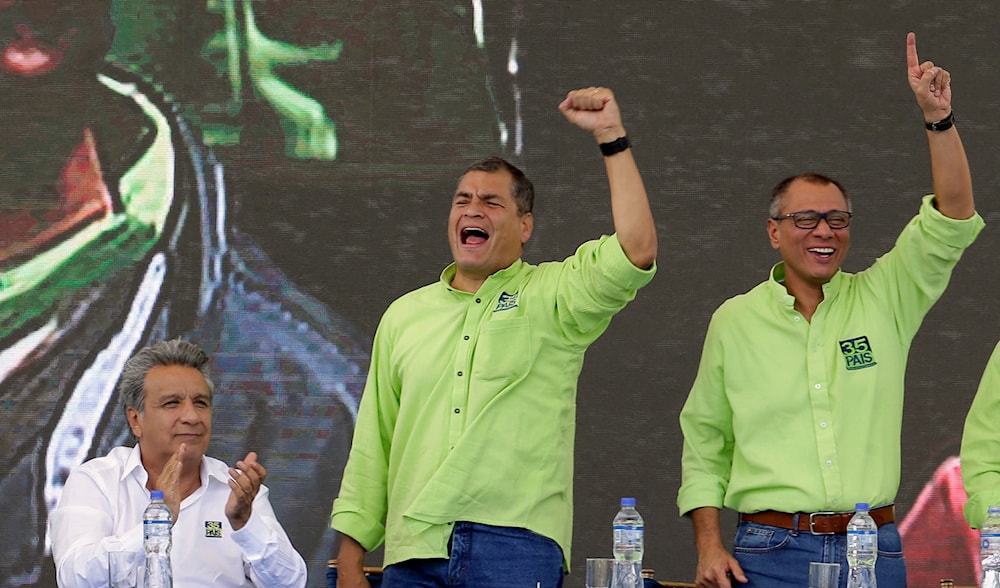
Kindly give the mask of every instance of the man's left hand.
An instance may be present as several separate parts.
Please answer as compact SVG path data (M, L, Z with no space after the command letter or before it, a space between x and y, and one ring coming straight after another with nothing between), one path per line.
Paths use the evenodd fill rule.
M608 143L626 135L623 125L619 108L612 91L608 88L596 87L590 87L569 92L566 97L559 105L560 110L570 122L585 130L592 132L599 143Z
M231 478L228 482L231 492L225 508L225 512L233 529L238 530L244 526L251 516L253 502L267 473L265 468L257 462L257 456L256 452L249 452L244 460L238 461L235 468L229 468L229 474Z
M919 105L924 114L925 122L935 122L946 118L952 111L951 99L952 101L951 77L948 71L936 65L931 61L920 62L917 54L915 34L911 32L907 35L906 49L907 55L907 77Z

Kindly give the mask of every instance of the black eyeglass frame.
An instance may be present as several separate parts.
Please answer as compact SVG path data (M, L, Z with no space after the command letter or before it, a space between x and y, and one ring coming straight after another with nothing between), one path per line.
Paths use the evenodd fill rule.
M779 221L791 218L793 223L797 228L809 230L818 227L821 220L825 220L830 228L834 230L840 230L849 226L853 215L852 211L837 210L833 210L823 213L816 211L809 210L790 213L784 215L771 217L774 221ZM835 226L840 224L830 222L830 215L846 215L846 221L843 225ZM816 216L814 224L808 220L802 219L804 215ZM801 223L809 223L804 225Z

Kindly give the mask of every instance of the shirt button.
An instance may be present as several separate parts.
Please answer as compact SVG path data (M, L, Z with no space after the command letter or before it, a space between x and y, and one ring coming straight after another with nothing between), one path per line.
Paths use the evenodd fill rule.
M458 371L457 374L460 378L463 374L463 372L462 371Z
M827 428L827 423L825 422L821 422L820 425L820 427L824 429Z
M827 466L832 466L832 460L827 460L826 463Z
M455 414L460 414L461 411L460 408L455 408L454 411Z
M477 303L481 303L481 299L480 298L476 298L475 301Z
M793 319L794 321L799 322L801 319L801 317L797 316L796 315Z
M467 335L466 335L462 338L467 341L470 337Z
M816 385L815 383L815 389L819 390L820 389L822 388L822 384L817 383Z

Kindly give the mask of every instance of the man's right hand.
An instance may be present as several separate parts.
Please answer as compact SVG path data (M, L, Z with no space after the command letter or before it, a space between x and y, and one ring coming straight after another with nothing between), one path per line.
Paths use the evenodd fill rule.
M732 588L734 579L742 584L748 581L736 559L721 546L711 548L706 549L704 553L699 551L696 580L697 588Z
M341 534L342 539L337 558L337 581L336 588L372 588L364 573L365 550L354 538Z
M696 584L698 588L733 588L733 579L740 583L747 583L748 581L741 567L734 557L726 551L722 542L720 526L720 510L714 507L698 507L687 513L690 517L694 527L698 559L696 574Z
M182 443L178 449L165 464L155 482L156 488L164 492L164 502L172 512L172 522L176 523L179 516L180 504L183 499L180 483L183 462L186 452L186 444Z

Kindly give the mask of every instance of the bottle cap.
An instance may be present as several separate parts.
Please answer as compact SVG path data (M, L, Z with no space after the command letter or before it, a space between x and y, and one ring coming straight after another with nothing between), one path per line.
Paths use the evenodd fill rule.
M1000 505L990 505L988 508L988 512L1000 512Z
M856 503L856 511L868 511L869 509L869 504L864 502L858 502L860 503Z
M154 500L158 499L162 500L164 499L164 495L163 491L159 490L152 490L150 494L151 499Z
M621 500L621 507L633 507L637 504L635 498L629 497L623 497Z

